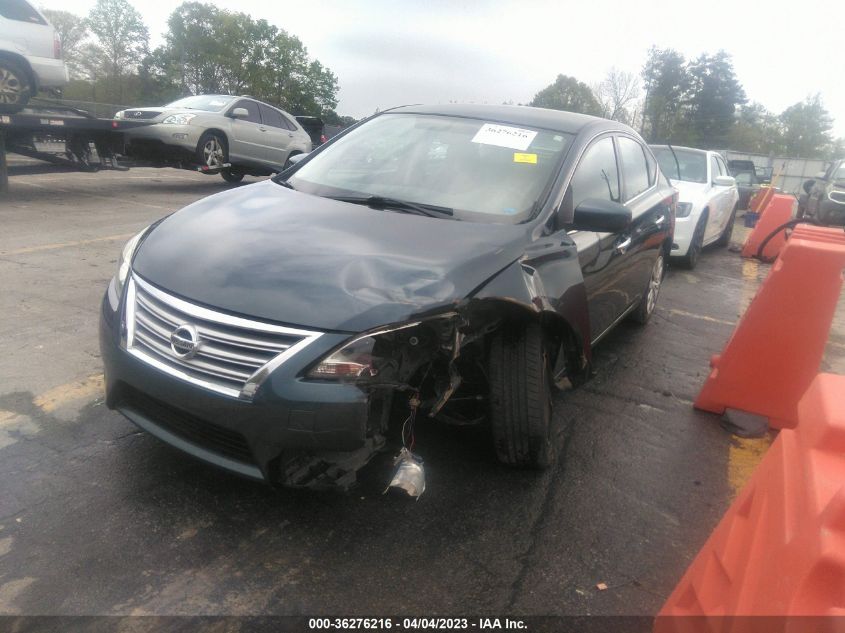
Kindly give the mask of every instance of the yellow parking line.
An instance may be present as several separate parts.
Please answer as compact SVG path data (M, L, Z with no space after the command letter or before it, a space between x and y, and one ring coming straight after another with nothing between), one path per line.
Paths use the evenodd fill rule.
M45 392L34 399L33 403L46 413L51 413L63 405L72 402L92 399L102 394L104 390L104 374L95 374L81 381L70 382L56 387Z
M729 448L727 477L734 497L739 493L763 458L772 441L772 437L768 434L761 438L743 438L735 437L731 438L732 442Z
M133 233L120 234L85 240L48 244L21 248L8 251L0 251L0 255L18 255L48 250L52 250L76 246L80 246L100 242L122 240L127 240L135 234Z
M733 326L737 322L712 317L696 313L693 313L682 310L671 308L673 309L665 309L670 315L681 316L692 318L705 321Z

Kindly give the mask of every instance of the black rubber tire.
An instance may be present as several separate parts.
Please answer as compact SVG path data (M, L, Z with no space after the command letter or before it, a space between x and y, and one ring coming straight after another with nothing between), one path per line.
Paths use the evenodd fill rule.
M6 81L13 81L19 88L19 93L15 102L6 103L0 102L0 113L11 114L18 112L26 106L34 91L34 87L29 74L26 69L18 62L5 58L0 58L0 68L4 72L0 72L0 78L8 74Z
M655 260L643 298L638 306L631 314L631 320L641 325L645 325L650 319L654 312L666 270L666 258L662 249L657 260ZM650 293L654 291L653 301L650 300ZM656 288L654 285L656 281Z
M703 247L704 234L706 230L707 218L708 217L705 213L700 219L696 227L692 241L688 249L687 254L679 258L679 261L684 268L692 270L696 267Z
M490 420L494 446L498 460L507 465L544 470L555 461L555 435L553 431L551 363L546 338L539 324L532 323L525 326L505 326L495 334L489 351L488 370L490 397Z
M206 146L211 140L215 140L220 147L223 156L218 154L217 161L221 164L227 163L229 159L228 154L228 144L225 136L220 133L211 131L206 131L200 138L197 145L196 154L197 164L212 167L206 155Z
M242 181L245 174L241 172L230 170L232 169L227 169L220 172L221 176L226 182L231 183L238 183Z
M729 246L732 235L737 213L738 206L735 204L728 222L723 232L715 244L719 247L725 247Z

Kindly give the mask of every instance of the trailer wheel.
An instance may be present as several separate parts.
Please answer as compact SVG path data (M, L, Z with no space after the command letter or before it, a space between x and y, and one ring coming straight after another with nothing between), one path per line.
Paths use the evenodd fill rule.
M26 70L18 63L10 59L0 58L0 112L9 114L18 112L24 108L28 102L33 91L32 83Z
M225 169L220 172L221 176L226 182L233 183L237 183L243 180L245 174L231 169Z
M488 366L490 408L489 415L496 454L500 462L513 466L540 469L547 468L554 460L555 437L553 432L551 363L546 338L540 325L532 322L524 327L512 326L503 328L495 334L490 348Z
M211 168L219 168L228 161L228 148L226 140L219 132L207 132L203 134L198 143L197 150L197 160L199 164Z

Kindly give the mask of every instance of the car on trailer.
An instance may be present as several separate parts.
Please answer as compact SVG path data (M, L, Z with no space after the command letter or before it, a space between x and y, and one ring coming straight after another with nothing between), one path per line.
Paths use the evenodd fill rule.
M530 107L443 105L402 107L382 112L348 129L272 179L205 198L143 230L126 244L102 303L100 335L108 405L159 438L199 458L248 477L295 486L343 484L384 445L389 426L396 423L406 452L413 447L414 426L429 417L457 425L489 423L496 455L504 464L542 469L554 460L560 417L552 415L553 389L578 385L590 376L593 347L626 317L645 324L654 312L672 242L677 194L641 137L627 125L596 117Z
M702 249L711 244L729 246L738 207L739 194L735 178L731 176L723 157L716 152L686 147L667 145L652 145L651 148L661 167L679 193L676 228L671 255L686 268L693 269L697 265Z
M219 95L199 95L182 98L164 106L131 108L117 112L116 119L148 121L150 125L127 134L127 153L131 158L152 161L154 165L169 166L199 167L205 173L219 173L227 182L239 182L246 175L262 176L279 172L286 167L290 157L312 151L312 141L307 131L287 112L263 102L245 96Z
M38 9L26 0L0 0L0 113L11 114L19 112L25 108L31 98L41 90L59 89L69 82L68 70L62 59L61 42L55 29Z

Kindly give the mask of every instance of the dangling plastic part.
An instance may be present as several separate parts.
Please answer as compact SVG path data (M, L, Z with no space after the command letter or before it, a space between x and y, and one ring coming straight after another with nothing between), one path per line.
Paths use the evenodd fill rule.
M417 499L422 495L425 490L425 474L422 461L415 457L407 448L403 447L395 459L393 464L397 467L391 482L385 490L385 494L391 489L398 489L402 490L410 496Z

